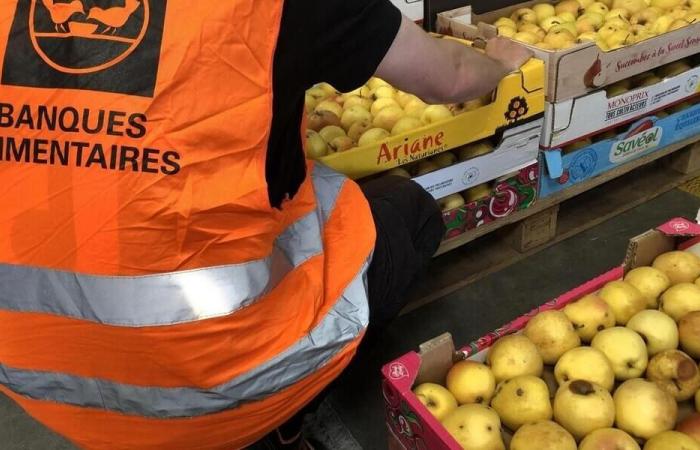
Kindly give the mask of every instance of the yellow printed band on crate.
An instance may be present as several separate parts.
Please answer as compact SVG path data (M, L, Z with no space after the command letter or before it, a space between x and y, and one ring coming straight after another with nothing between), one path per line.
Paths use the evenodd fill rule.
M474 110L465 112L442 122L426 125L410 132L388 138L380 142L321 157L320 161L334 169L356 179L388 170L473 142L492 136L500 129L543 113L544 109L544 62L532 58L520 71L511 74L502 80L497 89L495 99L489 104Z

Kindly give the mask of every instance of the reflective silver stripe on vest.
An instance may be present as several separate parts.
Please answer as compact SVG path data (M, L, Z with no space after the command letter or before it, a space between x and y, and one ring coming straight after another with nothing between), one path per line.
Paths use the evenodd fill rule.
M19 370L0 365L0 382L16 393L33 399L107 410L132 415L159 418L178 418L198 416L220 412L239 406L245 402L260 400L291 386L317 371L358 337L368 324L369 313L366 292L366 275L367 263L350 284L332 309L310 333L284 352L246 374L210 390L186 388L163 388L141 387L56 373Z
M111 325L136 327L168 325L227 315L251 304L275 287L285 275L311 258L323 252L321 223L326 222L346 178L319 164L312 173L312 179L317 196L318 211L311 212L287 228L277 239L272 254L267 258L247 263L163 274L134 277L95 276L55 270L0 264L0 309L28 312L43 312Z

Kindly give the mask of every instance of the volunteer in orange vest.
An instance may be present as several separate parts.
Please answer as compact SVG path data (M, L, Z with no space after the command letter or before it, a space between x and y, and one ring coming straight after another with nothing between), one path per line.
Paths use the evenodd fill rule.
M385 323L402 307L401 291L437 246L442 230L436 205L410 181L366 187L368 199L357 184L319 164L304 161L300 129L305 87L324 80L343 90L355 89L374 74L433 103L464 101L491 92L506 73L519 67L530 54L500 39L490 41L485 55L455 43L432 38L406 19L386 0L325 1L219 0L182 1L10 0L0 3L0 200L0 390L41 423L85 449L236 449L252 444L291 418L329 385L347 367L373 318Z

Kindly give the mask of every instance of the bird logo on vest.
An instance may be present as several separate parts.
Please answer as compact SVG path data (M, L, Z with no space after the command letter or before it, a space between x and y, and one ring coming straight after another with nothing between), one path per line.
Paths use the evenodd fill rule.
M147 31L149 22L149 0L31 0L30 21L30 37L34 48L44 62L59 72L70 74L89 74L105 70L124 60L139 46Z

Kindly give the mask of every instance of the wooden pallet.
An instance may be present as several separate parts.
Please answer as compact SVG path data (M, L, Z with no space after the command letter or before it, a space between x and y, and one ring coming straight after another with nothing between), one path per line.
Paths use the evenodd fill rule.
M444 242L427 274L420 279L412 289L410 303L402 313L409 312L458 290L475 281L515 263L547 247L584 231L679 186L689 180L700 176L700 136L671 146L616 168L536 203L532 207Z

